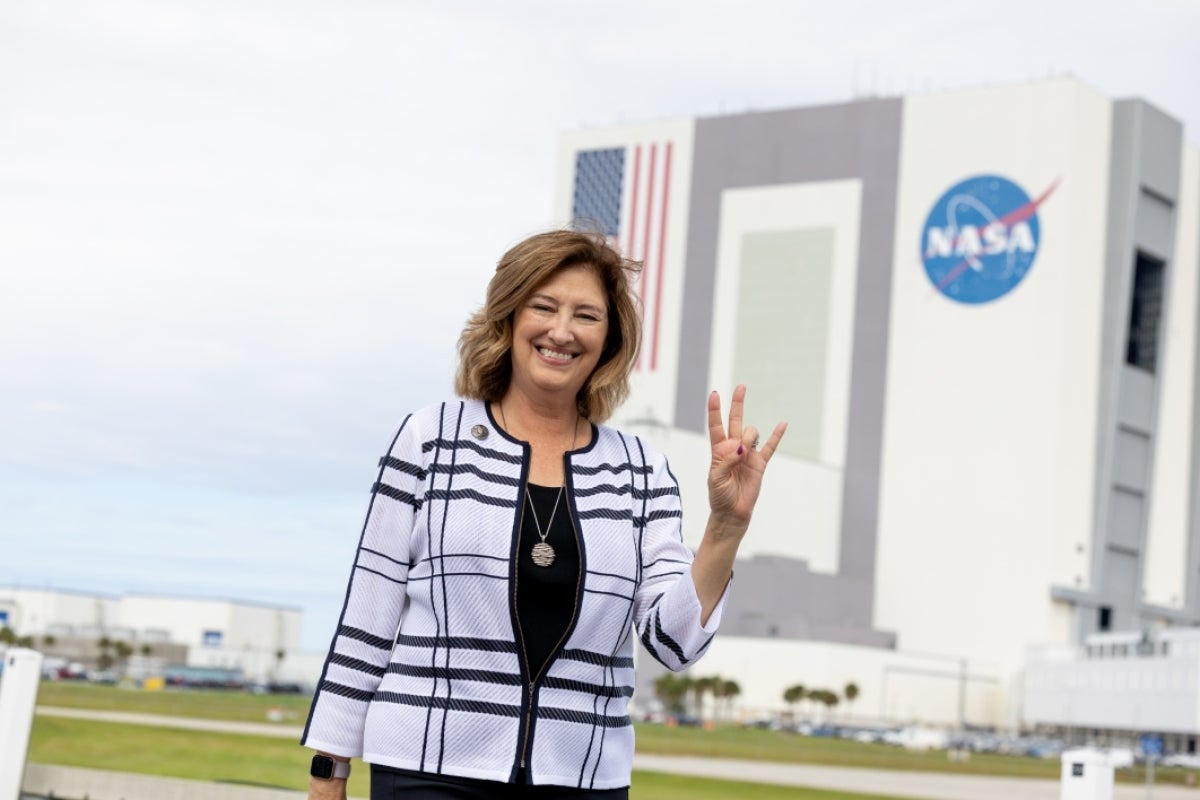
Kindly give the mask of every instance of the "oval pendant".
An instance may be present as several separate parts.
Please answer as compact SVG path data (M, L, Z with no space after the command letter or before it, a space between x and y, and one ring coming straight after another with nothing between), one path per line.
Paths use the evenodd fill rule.
M534 564L540 567L547 567L553 564L555 557L555 552L551 545L544 542L539 542L532 547L531 552L531 557Z

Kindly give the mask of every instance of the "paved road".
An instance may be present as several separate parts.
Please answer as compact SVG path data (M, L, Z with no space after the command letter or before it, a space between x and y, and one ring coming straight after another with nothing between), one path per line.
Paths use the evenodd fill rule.
M943 773L844 768L764 762L639 754L635 756L635 767L645 770L873 794L922 800L1061 800L1060 782L1053 780L964 775ZM1200 800L1200 791L1176 786L1154 786L1151 800ZM1144 786L1116 784L1112 800L1146 800L1147 794Z
M635 769L708 777L874 794L919 800L1060 800L1059 781L938 773L844 768L724 759L637 754L634 763ZM122 712L96 711L38 706L37 714L89 720L172 727L186 729L299 739L302 729L295 725L219 721ZM1200 800L1200 791L1176 786L1154 786L1152 800ZM1113 800L1146 800L1147 793L1144 786L1117 784Z

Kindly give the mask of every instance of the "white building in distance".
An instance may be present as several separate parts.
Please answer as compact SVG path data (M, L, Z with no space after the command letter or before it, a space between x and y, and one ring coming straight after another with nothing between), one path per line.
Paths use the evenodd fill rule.
M62 640L83 639L122 641L135 647L168 643L187 647L186 666L240 669L250 681L284 674L291 679L314 683L320 667L300 653L302 609L227 599L209 599L132 593L116 596L67 590L0 586L0 627L9 627L19 636L32 636L37 643L47 636Z

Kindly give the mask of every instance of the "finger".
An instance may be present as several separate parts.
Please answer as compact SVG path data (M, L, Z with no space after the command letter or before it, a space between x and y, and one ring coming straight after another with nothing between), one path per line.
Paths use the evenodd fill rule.
M755 426L751 425L746 427L743 431L741 438L743 445L748 449L753 449L759 446L759 431Z
M721 407L719 393L715 390L710 393L708 400L708 425L710 436L710 444L714 447L721 442L725 440L726 436L723 424L721 418Z
M775 452L787 428L787 422L780 422L775 427L771 435L759 451L765 462L769 462L770 459Z
M732 396L730 409L728 438L741 439L744 408L744 399L746 392L746 386L739 384L735 389Z

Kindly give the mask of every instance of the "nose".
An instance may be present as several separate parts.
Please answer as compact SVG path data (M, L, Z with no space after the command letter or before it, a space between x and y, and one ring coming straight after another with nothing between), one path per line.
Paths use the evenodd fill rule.
M569 311L564 310L554 316L548 335L551 340L557 344L566 344L572 341L574 336L571 326L572 317Z

